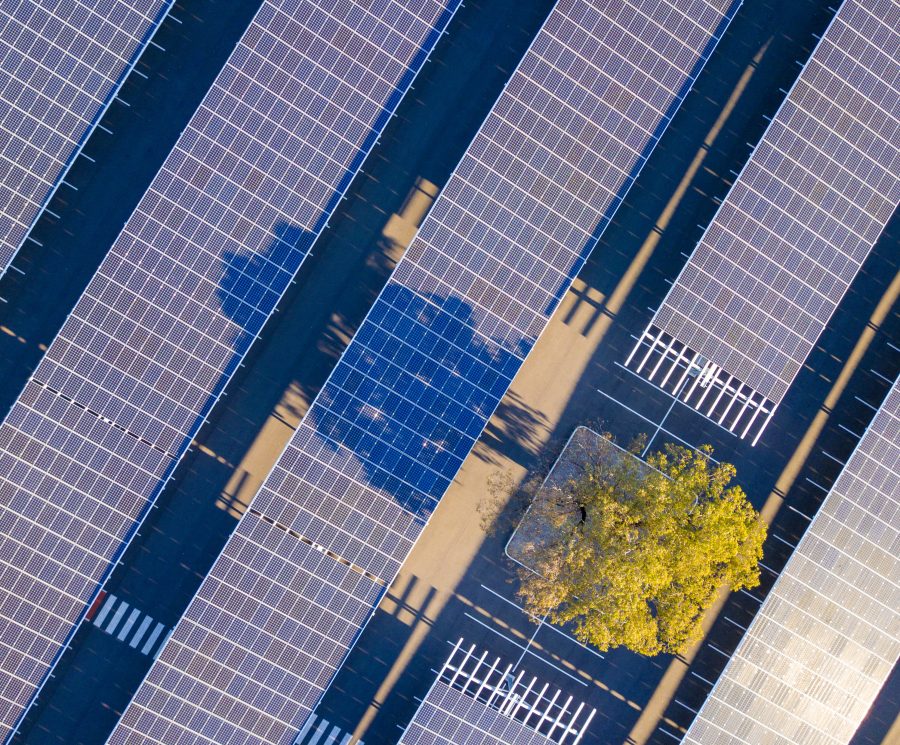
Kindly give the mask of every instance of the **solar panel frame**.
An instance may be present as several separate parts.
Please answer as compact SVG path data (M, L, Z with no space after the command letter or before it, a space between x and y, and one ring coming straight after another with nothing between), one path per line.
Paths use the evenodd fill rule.
M900 14L900 4L891 0L844 0L656 313L626 361L660 386L741 437L757 441L900 201L900 32L887 20Z
M900 441L900 382L898 378L835 482L687 732L684 743L769 742L796 745L849 742L900 657Z
M609 7L621 29L585 0L563 0L557 3L410 245L254 500L249 513L279 524L333 559L388 585L602 231L653 149L740 3L696 0L622 2ZM159 726L169 710L164 697L151 702L144 681L109 740L111 744L158 741ZM593 35L599 24L629 45L638 38L627 29L646 28L654 11L666 20L640 48L651 68L656 54L660 80L625 62ZM531 81L525 74L541 55L558 55L563 44L556 36L577 40L579 53L569 55L575 75L588 75L591 82L577 87L545 61L553 80ZM538 111L524 102L524 90L557 117L535 137L521 129L517 143L525 149L517 168L510 138L510 105L517 101L523 126L540 127ZM147 676L159 680L164 668L179 673L169 680L173 688L191 675L187 663L164 650ZM297 671L315 693L324 691L346 652L334 649L326 671ZM492 142L505 172L479 169L479 157ZM591 116L577 114L560 96L592 101ZM304 723L300 720L286 723L278 742L288 743ZM448 224L471 214L466 236L448 231ZM674 36L680 29L697 39L693 53ZM581 52L612 61L608 70L593 66ZM635 81L640 96L628 93L616 76ZM533 224L498 202L499 197L520 208ZM661 59L649 44L671 50L671 58ZM503 190L496 200L484 186L489 182ZM587 205L597 192L602 192L602 205ZM445 281L434 273L439 267L454 279ZM459 278L468 283L462 290L449 284ZM542 167L523 166L537 155ZM513 239L497 232L514 226ZM221 570L215 563L204 585ZM582 135L595 151L578 142ZM608 131L592 124L597 117ZM250 736L240 742L262 743ZM600 181L612 172L611 184Z
M66 6L67 19L58 4L39 0L0 9L6 20L0 28L0 61L0 126L9 138L0 152L0 277L5 273L101 119L173 5L175 0L152 0L143 4L123 0L101 3L73 2ZM44 165L38 172L21 166L25 160ZM134 15L142 19L128 31L124 24ZM110 44L117 38L122 42L116 52ZM33 131L25 137L18 130L24 127ZM100 47L115 60L97 54ZM79 95L87 99L79 111ZM36 89L34 83L43 80L45 87ZM27 107L18 106L19 99L26 99ZM27 53L19 48L27 42L29 46ZM77 25L70 22L74 16L79 16ZM7 37L17 34L14 42Z
M0 536L0 568L13 591L4 593L0 653L0 729L8 739L16 730L100 589L304 259L458 6L457 0L383 0L365 5L338 0L296 3L266 0L7 416L0 426L0 457L8 467L0 475Z

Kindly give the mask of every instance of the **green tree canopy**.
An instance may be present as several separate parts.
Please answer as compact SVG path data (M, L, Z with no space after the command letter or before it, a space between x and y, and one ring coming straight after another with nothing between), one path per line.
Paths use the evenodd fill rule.
M558 624L572 623L576 638L601 650L622 646L645 655L685 652L702 634L701 620L724 584L735 590L757 586L766 527L738 485L729 485L737 472L732 464L715 464L710 458L713 449L707 445L697 451L669 444L643 462L609 445L562 488L542 491L536 498L537 509L552 538L538 542L529 557L530 569L521 568L519 595L528 611Z

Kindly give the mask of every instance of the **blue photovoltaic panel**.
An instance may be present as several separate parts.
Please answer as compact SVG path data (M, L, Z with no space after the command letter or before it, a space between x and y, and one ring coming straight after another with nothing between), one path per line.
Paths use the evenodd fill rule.
M737 7L731 0L594 0L563 0L556 5L422 225L419 232L227 544L224 556L248 542L263 520L271 533L314 547L341 577L360 576L358 602L374 610L373 589L380 594L395 574L580 267L653 148ZM111 743L187 742L290 743L362 627L357 616L336 621L333 600L343 607L348 601L344 591L298 567L276 588L244 582L238 602L221 605L213 598L233 563L217 561L114 731ZM319 582L320 601L297 616L277 601L296 582ZM264 566L272 552L264 541L255 541L245 561ZM224 643L236 649L229 659L210 661L206 650ZM278 663L287 650L299 661L292 667ZM239 645L244 638L258 640L253 646Z
M641 372L731 430L757 440L900 201L900 2L896 0L845 0L630 358Z
M708 745L767 742L776 745L812 745L849 743L900 656L900 380L896 382L804 535L686 735L684 742Z
M36 695L78 621L281 296L457 5L456 0L283 0L264 3L0 428L0 736L7 736Z
M0 0L0 276L4 273L71 164L171 6L172 0Z

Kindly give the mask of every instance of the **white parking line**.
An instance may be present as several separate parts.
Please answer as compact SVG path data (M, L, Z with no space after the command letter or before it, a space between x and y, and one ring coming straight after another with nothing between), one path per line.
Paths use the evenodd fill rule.
M542 625L562 636L571 642L601 659L605 659L604 655L580 642L564 631L543 621ZM481 584L481 587L501 600L516 608L521 612L533 619L538 618L529 613L521 606L505 597L488 586Z
M730 435L735 434L714 420L706 416L700 411L689 404L677 398L672 394L649 381L617 361L612 364L633 376L654 390L662 393L669 398L673 399L679 403L681 403L684 408L697 414L707 421Z
M121 619L128 607L128 603L122 602L116 610L111 620L104 630L109 634L113 634Z
M314 714L310 714L300 731L295 739L294 743L300 743L307 733L311 728L318 717Z
M140 615L141 615L141 611L135 608L132 611L125 623L122 627L117 636L117 640L124 641L128 635L128 634Z
M339 725L332 726L329 721L313 713L309 715L293 742L293 745L337 745L348 745L352 738L352 733L344 733ZM319 741L331 725L332 727L325 739L319 743ZM355 745L364 745L363 741L358 740ZM313 729L317 721L318 725Z
M166 627L163 623L157 621L129 603L111 594L105 598L99 613L93 619L93 624L104 632L123 642L127 642L132 649L137 649L142 640L146 640L140 652L148 656L156 646L158 654L161 644L157 648L157 642ZM155 622L155 627L149 637L145 639L145 635Z
M813 480L805 476L806 481L819 489L827 495L830 491L830 490Z
M680 742L682 739L681 735L676 735L668 731L661 726L659 726L657 730Z
M690 379L688 376L682 383L673 395L672 403L664 416L657 426L657 428L653 435L649 438L644 449L641 454L641 458L644 458L649 450L653 441L659 433L661 431L663 431L663 426L677 403L680 403L678 398Z
M635 415L655 427L659 427L657 432L663 432L684 445L693 450L698 450L699 448L691 443L679 437L670 431L662 427L656 422L645 416L617 399L613 396L598 388L597 392ZM717 459L710 457L710 460L715 463L719 462Z
M322 745L333 745L337 738L341 734L341 730L339 726L334 726L327 738Z
M150 616L146 616L138 628L129 644L130 647L135 648L137 647L153 620Z
M153 656L153 659L156 660L165 646L169 639L172 635L174 631L174 626L168 632L161 642Z
M491 626L483 622L472 614L466 612L464 615L473 621L517 647L524 650L527 654L531 654L532 656L583 686L587 687L588 683L569 673L552 662L523 645L517 642Z
M491 588L483 584L479 585L485 590L504 602L512 606L521 612L532 618L537 618L532 614L528 613L524 608L515 602L510 600Z
M678 699L674 698L675 703L692 712L696 714L700 713L695 709L685 704Z
M546 614L536 625L535 630L519 658L513 666L512 670L514 671L518 668L525 656L529 651L531 645L544 624L546 618Z
M321 738L325 731L329 725L328 721L323 719L320 724L316 731L312 737L309 741L308 745L316 745Z
M94 624L98 626L102 626L102 624L109 612L116 602L116 595L109 595L106 600L101 610L94 620Z
M156 626L147 641L141 649L142 654L148 654L165 627L161 622L158 622Z

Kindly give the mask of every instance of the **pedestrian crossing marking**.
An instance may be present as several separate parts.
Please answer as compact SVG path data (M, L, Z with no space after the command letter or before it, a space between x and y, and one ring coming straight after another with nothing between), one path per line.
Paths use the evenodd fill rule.
M171 633L163 635L166 625L145 614L140 610L110 593L102 601L100 609L92 623L106 633L115 637L120 641L127 642L129 647L136 650L143 640L139 653L156 657ZM162 636L162 642L158 643Z
M293 745L350 745L352 738L352 733L344 733L340 726L332 725L329 721L314 714L311 714L295 739ZM363 741L357 739L352 745L364 745Z

